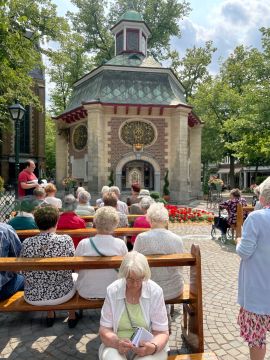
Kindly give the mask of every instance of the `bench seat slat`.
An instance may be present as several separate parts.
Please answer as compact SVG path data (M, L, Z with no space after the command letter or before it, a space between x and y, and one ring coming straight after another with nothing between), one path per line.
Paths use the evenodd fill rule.
M217 356L213 353L196 353L194 354L188 354L176 355L172 355L168 357L168 360L218 360Z
M57 305L36 306L28 304L24 299L24 291L19 291L8 299L0 301L0 312L25 312L38 311L61 310L67 310L90 309L97 309L102 307L104 299L98 299L88 300L81 297L76 293L74 297L67 302ZM185 284L183 293L178 297L174 299L165 302L168 303L174 303L172 304L181 303L185 303L194 301L194 296L189 294L189 285Z

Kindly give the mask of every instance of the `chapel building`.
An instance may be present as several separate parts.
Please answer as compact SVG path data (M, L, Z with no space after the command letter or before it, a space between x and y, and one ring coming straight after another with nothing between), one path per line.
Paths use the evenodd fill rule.
M199 196L201 192L201 136L202 124L185 100L183 87L178 78L170 68L165 68L151 56L147 56L147 44L151 31L139 13L132 10L123 14L111 30L115 38L115 57L108 61L80 79L75 83L70 103L63 113L55 118L57 124L56 155L56 179L59 184L67 176L74 177L89 189L92 195L98 194L103 185L107 185L110 174L114 179L114 184L118 186L122 192L129 191L132 183L137 182L144 188L162 193L165 175L168 170L170 195L172 202L183 203Z

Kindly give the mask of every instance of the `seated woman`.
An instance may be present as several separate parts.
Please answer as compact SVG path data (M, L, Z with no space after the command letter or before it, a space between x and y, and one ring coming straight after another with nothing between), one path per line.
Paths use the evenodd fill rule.
M76 216L75 210L77 206L77 202L73 194L69 194L64 197L63 202L63 210L64 212L60 215L57 227L58 230L63 229L79 229L86 228L86 224L84 220L82 219L77 215ZM77 246L81 239L85 238L83 237L73 236L72 238L75 248L75 250Z
M119 217L119 222L117 226L118 227L127 227L128 225L128 219L127 215L122 212L119 211L117 207L118 202L118 198L117 197L114 193L110 192L109 192L105 194L103 198L104 206L110 206L116 209L117 212Z
M247 206L247 203L245 199L241 197L241 193L239 189L235 188L230 191L230 199L219 204L220 209L226 209L228 212L228 225L233 227L236 223L237 215L237 204L239 203L243 205L241 206Z
M138 216L135 220L133 224L133 227L138 228L150 228L151 226L146 216L147 211L151 204L152 204L155 202L152 198L148 197L143 197L140 202L139 205L144 215L140 216ZM137 236L135 235L134 234L131 238L130 242L133 248L133 246Z
M183 253L183 243L181 237L168 230L167 231L169 216L168 211L162 203L154 203L149 208L147 212L147 217L151 226L151 230L138 235L135 241L133 249L145 255L158 254L164 254ZM183 290L183 282L182 269L178 267L160 267L160 268L151 268L152 277L151 278L161 286L163 290L165 300L174 298L180 295Z
M94 207L90 206L89 203L91 197L90 193L84 190L81 190L78 195L77 200L78 198L78 203L76 209L75 208L75 213L80 216L86 216L90 215L90 216L95 214L95 210Z
M43 258L50 257L73 257L75 250L71 237L67 235L56 235L56 230L57 222L59 218L59 212L57 208L53 206L48 205L36 209L34 213L35 222L40 230L40 234L24 240L20 256L28 258L35 257L39 257ZM40 306L47 305L57 305L66 302L72 298L76 291L75 284L73 279L71 270L61 270L57 271L27 271L23 272L25 278L24 297L26 302L32 305ZM68 326L72 328L76 326L77 318L74 311L69 312ZM46 321L48 327L53 325L55 318L55 312L49 311Z
M52 205L60 209L62 208L62 203L61 199L55 197L57 190L57 189L54 184L50 183L49 184L45 186L45 190L46 194L45 200L44 198L45 203Z
M123 240L113 237L113 231L117 226L119 221L119 217L116 210L109 206L105 206L97 210L94 220L97 231L97 235L89 239L89 237L81 241L78 246L75 253L76 256L104 256L125 255L127 252L127 248ZM104 298L106 294L106 290L107 286L117 279L117 272L113 269L101 269L99 270L80 270L78 273L77 286L77 290L82 298Z
M129 355L134 355L136 359L153 359L163 360L167 359L167 344L169 336L168 329L168 322L162 290L156 283L150 280L151 273L146 257L137 252L133 251L126 255L122 262L119 272L119 279L112 283L107 289L107 293L105 301L101 311L101 316L99 333L102 343L99 350L99 360L123 360L129 358ZM142 327L149 331L153 334L153 338L149 341L141 342L139 347L135 347L130 340L135 327Z
M14 230L21 230L36 229L38 228L35 222L33 212L35 208L39 206L39 202L31 197L27 198L26 196L24 199L20 201L18 214L7 223L12 226Z

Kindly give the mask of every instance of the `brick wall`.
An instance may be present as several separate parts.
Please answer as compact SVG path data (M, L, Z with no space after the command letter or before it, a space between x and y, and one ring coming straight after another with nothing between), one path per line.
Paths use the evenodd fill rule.
M164 171L166 167L166 161L165 157L168 156L168 147L167 138L165 135L165 129L167 126L165 119L155 118L145 119L153 124L157 131L157 138L153 145L144 148L143 153L145 155L149 154L149 156L153 157L159 164L161 171L161 179L164 175ZM108 124L110 127L110 131L108 134L108 140L110 145L108 150L109 154L109 162L111 165L112 169L115 169L119 161L128 153L132 152L133 150L130 146L126 145L120 140L119 135L119 129L124 122L131 119L129 118L124 118L112 117ZM138 120L137 116L134 120ZM142 117L141 120L144 120Z

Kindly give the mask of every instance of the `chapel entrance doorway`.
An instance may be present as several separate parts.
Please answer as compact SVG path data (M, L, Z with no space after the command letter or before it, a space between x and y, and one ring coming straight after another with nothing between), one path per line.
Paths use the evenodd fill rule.
M141 188L147 189L150 190L154 190L154 169L152 165L148 162L140 160L133 160L135 161L131 161L124 165L122 169L122 190L130 190L130 188L133 183L137 183L140 184Z

